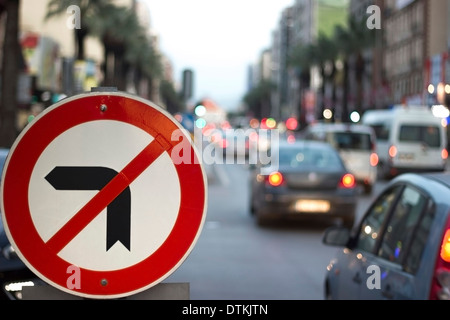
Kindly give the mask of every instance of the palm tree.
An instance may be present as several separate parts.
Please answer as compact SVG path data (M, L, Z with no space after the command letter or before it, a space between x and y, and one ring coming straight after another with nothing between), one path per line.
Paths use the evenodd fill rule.
M160 89L163 102L166 107L167 111L172 114L179 112L185 111L183 100L182 100L180 95L178 95L172 83L166 80L161 81L161 85Z
M81 29L74 29L77 50L76 59L84 60L85 56L84 40L87 35L97 37L102 41L104 48L104 56L103 67L104 77L103 86L114 86L125 92L129 75L133 73L136 82L142 77L147 77L152 87L152 80L162 74L162 69L159 57L151 45L147 36L137 17L133 7L129 8L115 5L113 0L50 0L47 11L46 19L66 13L67 8L72 5L76 5L80 8L81 22Z
M315 47L312 45L307 45L300 43L292 49L289 55L287 63L289 67L297 68L297 74L301 79L305 80L310 78L310 74L311 68L314 64L315 58L314 59L315 51ZM309 86L309 81L302 81L305 85Z
M75 58L78 60L85 60L85 39L91 32L92 23L104 16L105 12L105 8L113 3L113 0L49 0L47 7L47 12L45 18L46 20L51 19L57 16L67 15L67 8L73 5L79 6L80 10L81 24L80 28L74 28L75 36L75 45L76 51Z
M104 85L111 86L115 86L120 90L126 90L126 81L131 71L136 71L135 75L140 76L145 76L150 79L158 77L162 74L162 69L159 58L150 42L145 30L140 24L134 9L112 5L108 5L104 9L103 15L105 19L99 19L92 23L93 34L100 38L104 46L104 70L105 78ZM114 70L109 69L110 61L114 66Z
M20 45L18 40L19 30L19 16L20 0L5 0L0 3L0 13L6 15L6 21L4 37L2 64L2 80L1 93L0 116L0 146L8 148L12 146L17 136L16 120L17 108L17 87L20 59Z
M319 68L322 81L319 92L322 100L320 104L322 108L326 108L325 93L326 85L331 82L333 86L333 91L332 102L335 103L336 97L335 90L334 77L336 73L335 64L338 54L338 48L333 40L321 32L316 41L313 43L307 45L301 44L295 47L292 52L289 59L288 64L296 70L301 70L298 74L300 81L302 87L309 87L309 82L305 83L304 79L309 80L312 66ZM329 70L328 65L332 68Z
M359 20L350 16L348 23L348 28L337 26L335 29L335 41L338 46L343 62L344 81L343 114L342 116L344 121L348 120L349 112L348 108L350 60L353 56L355 59L355 74L357 90L355 109L361 113L361 109L363 98L363 94L362 90L363 86L363 79L365 72L366 61L363 54L366 49L371 48L375 46L375 30L371 30L367 28L365 20Z
M313 45L312 49L314 54L313 59L313 63L316 64L319 68L322 80L320 91L321 92L322 104L321 103L322 108L326 108L327 104L325 100L325 91L327 83L331 83L333 86L333 95L332 99L335 104L335 93L334 78L336 69L335 68L335 62L338 56L338 49L336 44L333 39L331 39L323 33L320 33L317 40L316 44Z
M132 24L129 26L130 32L133 32L131 37L127 37L125 43L126 47L125 60L131 67L131 72L134 76L135 86L138 87L138 82L145 77L148 81L150 94L152 92L152 88L156 85L156 80L163 78L163 73L162 58L153 45L151 39L144 28L140 26L134 26ZM166 90L168 86L161 81L161 87L165 85Z
M300 118L301 126L306 125L306 119L305 112L302 105L303 96L304 92L310 88L311 72L311 68L313 67L315 59L314 57L316 49L313 45L309 44L300 43L292 49L289 54L287 62L289 67L294 69L297 77L299 85L300 104L298 108L300 111Z
M271 106L271 96L272 92L276 89L276 86L271 82L267 80L262 80L256 87L251 90L244 96L243 101L246 103L248 111L252 113L254 117L262 119L262 118L270 116Z

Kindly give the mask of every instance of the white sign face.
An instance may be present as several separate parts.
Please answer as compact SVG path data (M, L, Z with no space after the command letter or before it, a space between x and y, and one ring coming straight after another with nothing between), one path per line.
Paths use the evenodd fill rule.
M99 191L95 190L56 190L45 178L55 167L106 167L119 172L150 143L155 139L137 127L121 122L106 120L85 123L69 129L54 140L44 151L36 164L31 177L29 189L29 201L32 218L39 234L46 243L57 232ZM180 204L180 186L177 174L169 154L164 153L130 185L131 196L131 216L130 251L121 242L117 242L106 252L107 208L88 225L59 253L60 257L80 267L98 271L105 271L126 268L141 261L160 247L170 233L176 221Z

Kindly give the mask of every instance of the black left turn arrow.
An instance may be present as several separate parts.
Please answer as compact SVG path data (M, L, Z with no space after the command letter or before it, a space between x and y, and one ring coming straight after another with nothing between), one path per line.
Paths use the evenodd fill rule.
M101 190L118 174L115 170L103 167L56 167L44 178L57 190L72 190L76 191L93 190ZM107 207L107 246L106 251L108 251L115 243L119 241L130 251L131 209L131 195L130 188L126 187Z

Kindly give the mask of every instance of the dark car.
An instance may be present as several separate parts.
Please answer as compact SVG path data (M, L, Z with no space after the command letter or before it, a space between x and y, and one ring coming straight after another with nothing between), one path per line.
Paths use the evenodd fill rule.
M325 244L341 247L327 267L324 290L326 299L363 300L450 300L450 173L430 173L428 174L405 174L392 180L373 202L361 220L352 231L341 227L331 227L325 231L323 240Z
M357 189L354 177L345 166L338 152L327 143L315 141L298 141L290 143L284 140L271 149L271 156L274 160L268 165L255 167L251 174L250 209L259 224L265 224L275 220L290 219L310 219L315 220L320 219L332 222L338 221L349 227L353 225L357 203Z
M21 290L23 286L35 284L30 280L35 280L36 276L31 272L17 255L10 243L5 232L1 216L0 214L0 300L15 300L21 298ZM1 148L0 151L0 176L1 178L3 169L9 150Z
M374 186L377 182L378 168L377 170L378 160L376 141L376 136L372 127L359 124L339 123L316 123L309 126L304 130L303 135L305 139L323 141L329 143L338 150L344 162L354 175L358 184L362 186L366 194L371 194Z

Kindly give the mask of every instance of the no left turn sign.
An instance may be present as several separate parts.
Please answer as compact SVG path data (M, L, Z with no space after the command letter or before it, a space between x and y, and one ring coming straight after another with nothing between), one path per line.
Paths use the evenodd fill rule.
M141 292L161 282L177 269L191 252L200 234L206 216L207 180L196 151L188 135L177 121L163 109L141 98L121 92L93 92L68 98L46 109L24 129L12 147L4 168L1 190L2 204L2 216L6 232L11 243L24 263L41 278L62 291L88 298L120 298ZM74 279L73 270L78 270L79 279Z

